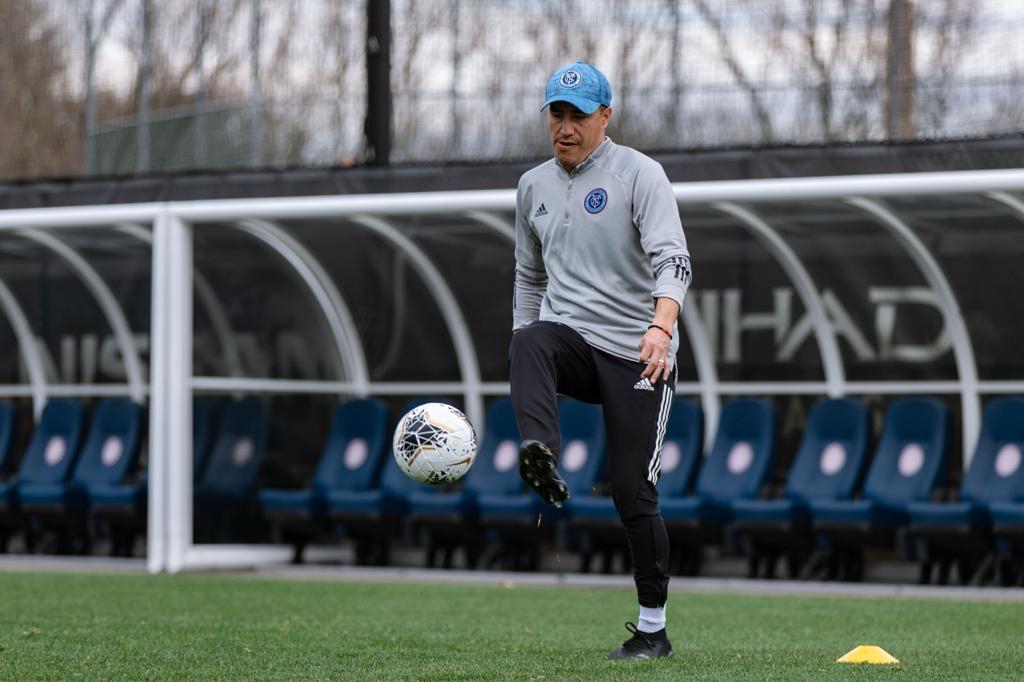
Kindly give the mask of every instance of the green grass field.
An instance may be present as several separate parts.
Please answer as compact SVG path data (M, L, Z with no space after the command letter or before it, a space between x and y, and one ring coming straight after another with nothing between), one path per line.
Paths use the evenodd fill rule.
M669 604L670 632L677 653L674 658L640 662L609 662L602 657L627 636L621 623L636 616L632 591L283 580L236 576L175 576L0 573L0 679L326 679L435 680L716 679L723 680L810 679L961 680L1024 679L1024 604L977 602L673 593ZM861 643L879 644L902 661L900 666L838 665L834 659Z

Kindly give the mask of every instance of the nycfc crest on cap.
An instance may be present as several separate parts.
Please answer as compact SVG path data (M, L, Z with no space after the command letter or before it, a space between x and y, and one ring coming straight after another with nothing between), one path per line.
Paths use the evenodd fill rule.
M589 115L597 110L600 105L610 106L612 97L610 85L606 77L595 67L585 62L579 61L561 68L549 78L545 93L546 100L541 108L542 111L554 102L565 101Z

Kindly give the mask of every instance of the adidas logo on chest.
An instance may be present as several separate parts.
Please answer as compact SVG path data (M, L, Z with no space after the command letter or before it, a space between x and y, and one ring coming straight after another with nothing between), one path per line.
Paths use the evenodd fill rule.
M547 215L548 213L545 206L542 202L535 213L533 217L535 218Z

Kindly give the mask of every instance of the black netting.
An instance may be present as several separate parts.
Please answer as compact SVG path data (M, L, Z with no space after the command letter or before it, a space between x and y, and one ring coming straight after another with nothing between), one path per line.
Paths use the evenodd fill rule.
M1024 85L1023 6L1009 0L890 1L698 0L391 0L392 163L535 159L548 153L543 117L538 111L548 74L579 57L593 62L608 74L614 90L611 136L645 150L991 137L1020 134L1024 111L1019 92ZM367 0L51 0L7 0L0 7L0 178L208 169L354 165L364 158L363 134L367 95Z

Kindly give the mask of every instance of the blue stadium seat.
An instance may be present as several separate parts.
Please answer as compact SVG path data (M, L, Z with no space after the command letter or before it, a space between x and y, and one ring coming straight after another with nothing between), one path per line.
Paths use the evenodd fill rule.
M703 409L697 404L685 398L675 398L666 431L661 454L660 473L657 484L660 497L678 497L686 495L692 490L702 460L705 434Z
M15 413L13 405L7 401L0 401L0 489L11 482L8 475L13 467L12 445L15 428ZM0 510L0 552L6 551L7 543L12 530L16 528L16 517L11 513L7 519L4 513Z
M699 569L701 547L705 544L721 542L723 529L731 519L731 504L735 499L757 497L771 468L774 451L775 429L775 410L768 400L760 398L736 398L724 403L712 449L701 464L694 496L665 496L659 502L673 548L674 562L683 574L695 574Z
M195 537L197 542L238 540L255 534L253 523L260 518L256 489L258 476L267 451L269 436L269 413L266 404L257 398L251 396L229 402L224 409L208 461L194 489Z
M933 569L937 569L936 581L943 584L947 581L952 565L956 565L962 582L980 582L992 566L995 551L989 505L1000 503L1013 504L1024 500L1024 468L1021 464L1024 447L1024 397L1002 397L991 401L984 410L979 440L971 462L962 480L958 500L945 502L913 502L908 505L911 531L921 544L921 582L930 582Z
M657 486L661 498L685 496L690 491L702 457L704 430L703 411L699 405L685 398L674 398L660 454L661 466ZM567 503L569 525L580 532L581 570L588 572L594 555L602 559L603 572L609 573L616 554L622 554L625 564L627 560L628 547L623 529L612 499L609 495L588 494L572 498Z
M340 522L353 526L358 519L375 520L403 516L407 510L407 497L424 485L413 480L405 475L394 460L393 456L383 458L379 487L359 490L329 490L326 494L326 504L328 515Z
M417 491L424 490L424 486L405 475L396 462L391 448L387 447L381 460L378 486L369 488L346 490L329 490L324 494L325 512L328 520L338 525L340 532L354 542L356 563L362 565L387 565L390 561L390 548L392 537L403 528L408 506L407 498ZM410 400L402 408L401 417L416 406L430 402L447 402L439 398L425 396Z
M0 527L6 528L5 535L15 528L24 525L26 545L31 549L34 545L35 535L21 514L19 493L22 486L61 484L66 482L77 458L83 430L84 415L81 403L75 399L51 399L45 406L21 461L15 479L11 482L0 484Z
M192 477L194 483L200 479L209 460L214 431L214 410L210 400L200 397L194 397L192 402L193 414L192 434L193 438L192 458Z
M94 412L88 435L69 480L45 483L25 481L19 486L18 495L23 513L29 514L44 528L57 530L60 550L64 551L72 547L71 542L76 542L76 551L88 552L91 538L88 528L89 485L114 485L122 483L126 476L136 465L138 460L142 410L138 404L126 398L106 398L99 402Z
M787 478L783 497L779 499L737 499L732 502L733 523L731 528L747 542L750 577L756 577L763 564L765 577L773 577L776 560L785 553L791 577L796 577L814 545L809 504L811 500L837 500L850 499L861 481L866 462L870 435L870 414L864 402L848 398L833 398L820 401L811 409L800 445Z
M331 491L362 491L374 488L382 460L390 450L387 407L377 399L356 399L338 405L335 409L328 437L321 452L311 487L303 489L284 489L264 488L259 491L260 504L276 534L295 548L294 562L300 563L305 545L317 535L327 530L326 511L326 496Z
M92 517L100 525L109 529L112 541L110 551L112 556L129 556L136 536L146 530L149 477L144 469L134 480L118 483L95 482L87 485L86 490ZM197 396L192 402L193 422L193 483L199 479L208 456L213 429L213 409L209 400Z
M997 566L996 582L1005 585L1014 584L1024 588L1024 494L1018 493L1013 501L990 502L989 509L992 519L993 529L1000 555L1006 555L1004 561L1002 556ZM1017 461L1016 455L1003 456L1011 460ZM1024 448L1022 444L1018 443L1018 448ZM1007 471L1011 468L1007 463ZM1019 477L1019 473L1013 474Z
M0 400L0 476L5 476L11 467L11 460L13 459L11 455L13 438L15 430L15 413L13 404L5 400Z
M437 557L442 556L441 566L450 567L454 550L464 547L468 566L474 567L480 552L482 539L477 502L480 495L513 495L522 492L522 483L518 473L518 451L520 439L511 400L507 398L499 398L492 403L487 412L485 432L472 467L460 483L460 489L435 491L419 488L408 495L409 520L427 535L427 566L433 566Z
M910 397L895 400L888 409L880 441L867 475L862 500L810 500L813 528L831 551L828 576L859 581L863 574L863 550L867 547L891 548L899 533L908 523L907 504L928 499L939 482L945 463L948 433L948 410L944 404L934 398Z
M545 503L531 489L524 492L479 494L478 502L481 527L495 531L500 539L503 560L507 568L523 568L535 570L539 567L540 543L551 536L556 522L565 518L565 508L559 509ZM559 414L561 437L561 450L559 456L559 468L573 498L590 494L603 470L605 458L605 435L601 407L566 398L559 402Z

